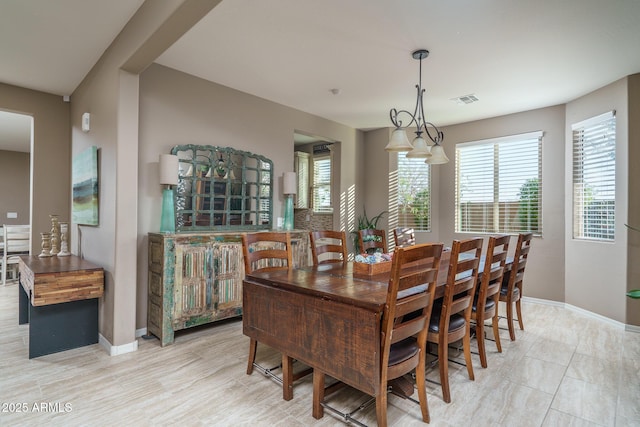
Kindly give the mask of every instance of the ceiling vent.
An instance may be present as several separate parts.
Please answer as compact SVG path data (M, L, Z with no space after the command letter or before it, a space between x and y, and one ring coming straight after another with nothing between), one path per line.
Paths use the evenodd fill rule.
M469 95L459 96L461 97L452 98L451 100L456 102L458 104L470 104L479 101L479 99L473 94L467 94Z

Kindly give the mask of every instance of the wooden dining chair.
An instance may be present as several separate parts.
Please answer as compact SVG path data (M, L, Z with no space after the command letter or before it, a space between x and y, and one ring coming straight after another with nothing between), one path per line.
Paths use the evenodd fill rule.
M406 248L399 248L394 253L391 269L391 274L387 290L386 302L381 321L380 364L379 386L375 395L377 423L380 427L387 426L387 397L389 381L402 377L415 370L416 385L423 421L428 423L430 419L425 384L426 345L427 329L433 304L438 271L443 244L437 243L418 245ZM313 384L313 417L321 418L325 406L335 412L341 413L325 403L325 374L318 369L314 369ZM430 258L433 260L402 270L406 265Z
M286 232L258 232L242 234L242 242L245 274L260 271L287 270L293 268L292 255L292 248L290 234ZM281 366L273 368L266 368L256 363L257 341L251 337L250 344L247 371L247 375L252 374L254 367L266 375L283 384L283 400L291 400L293 396L293 389L286 386L296 380L311 373L311 368L297 374L293 374L293 359L283 353ZM282 368L282 375L286 380L277 377L272 371Z
M385 230L375 229L362 229L358 231L359 237L360 247L361 253L369 253L380 252L387 253L388 251L386 236Z
M394 240L395 246L396 248L401 247L411 246L416 244L414 232L414 228L398 227L393 230Z
M7 271L10 266L17 266L20 254L28 254L30 250L30 225L5 225L3 227L3 236L4 250L2 254L2 268L1 273L2 285L6 285L7 281Z
M475 322L476 337L478 345L478 351L482 367L487 368L487 361L485 343L485 333L484 328L486 320L491 319L492 323L493 333L498 353L502 352L499 333L499 322L498 307L499 297L507 256L510 238L509 234L500 236L490 237L488 243L485 255L485 261L484 265L475 296L470 318Z
M346 242L346 233L343 231L324 230L320 231L310 231L310 238L313 262L314 265L337 262L347 262L348 256Z
M444 402L450 403L451 399L448 375L448 345L462 339L466 366L470 380L474 380L470 343L470 319L478 272L478 268L483 242L482 237L465 240L454 240L451 251L448 273L443 298L436 301L431 316L427 341L438 345L438 363Z
M524 331L521 306L521 299L523 295L523 281L524 273L529 253L533 235L532 233L521 233L519 235L514 254L514 259L509 273L504 275L499 300L506 304L506 317L508 324L508 328L511 341L516 339L513 323L515 320L513 314L513 308L514 302L516 309L518 318L517 319L520 329Z

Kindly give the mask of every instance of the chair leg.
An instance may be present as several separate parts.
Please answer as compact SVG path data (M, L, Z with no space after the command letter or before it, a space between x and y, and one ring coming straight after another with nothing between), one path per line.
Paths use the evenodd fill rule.
M313 418L318 419L323 418L323 409L322 402L324 401L325 383L325 374L317 369L314 369L313 374L313 401L312 414Z
M507 312L507 319L509 332L511 341L515 341L516 337L515 336L515 332L513 324L513 302L507 302L506 306Z
M463 344L465 361L469 377L469 379L473 381L475 379L474 376L472 361L471 357L470 338L470 324L467 320L466 329L466 333L463 339ZM484 340L484 337L481 338Z
M420 359L420 361L416 369L416 383L422 415L423 420L426 424L430 422L430 416L429 412L427 396L426 391L426 383L425 378L426 374L425 370L426 360L426 352L422 351L423 355Z
M257 341L254 339L250 339L249 353L248 360L247 371L247 375L248 375L252 374L253 370L253 365L255 361L256 355L257 345Z
M518 319L519 326L521 330L524 330L523 322L522 317L521 302L521 298L516 301L516 308Z
M387 393L386 386L381 385L381 389L376 397L376 409L377 423L378 427L387 427Z
M293 359L283 353L282 358L282 376L283 396L283 400L288 401L293 398Z
M492 320L493 331L497 349L498 353L502 353L502 351L499 332L499 318L497 310Z
M439 365L440 377L443 394L443 399L446 403L450 403L451 401L448 376L448 343L444 340L439 340L438 347L438 361Z
M484 325L484 319L478 318L476 322L476 338L478 346L478 351L480 358L481 365L483 368L487 368L487 361L485 348Z

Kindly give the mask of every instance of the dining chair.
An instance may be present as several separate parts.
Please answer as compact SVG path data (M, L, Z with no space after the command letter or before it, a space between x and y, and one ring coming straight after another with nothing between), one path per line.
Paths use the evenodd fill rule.
M377 425L381 427L387 426L387 398L389 381L403 377L415 370L416 387L418 392L418 401L405 395L401 396L420 404L423 421L428 423L430 419L425 383L426 349L427 330L434 299L437 276L443 243L417 245L398 249L394 253L387 291L386 302L381 319L380 366L379 385L374 397L376 406ZM324 402L325 398L334 388L325 389L325 374L318 369L314 369L313 382L313 417L321 418L325 407L344 416L348 416ZM406 265L430 258L433 260L402 270ZM369 405L359 405L360 410Z
M493 333L498 353L502 352L499 333L499 322L498 307L499 297L507 256L510 238L509 234L500 236L489 237L485 258L484 265L477 289L472 307L471 318L475 323L476 338L478 345L478 351L482 367L487 368L487 361L485 343L485 333L484 328L486 320L491 319L492 323Z
M395 246L396 248L401 247L411 246L416 244L414 232L414 228L398 227L393 230L394 240Z
M369 253L380 252L387 253L388 251L386 236L385 230L375 229L370 229L362 229L358 231L359 235L360 249L361 253Z
M264 271L285 270L293 268L291 239L289 232L256 232L242 235L243 255L246 275L258 271ZM311 373L311 368L295 374L293 372L293 359L283 353L281 365L273 368L266 368L256 363L257 340L250 338L250 344L247 371L247 375L252 374L254 367L264 374L270 377L283 385L283 400L289 400L293 399L293 389L286 386L296 380ZM284 380L276 376L272 371L281 368Z
M446 284L443 298L436 300L431 316L427 341L438 345L438 363L444 402L450 403L451 399L448 375L448 345L462 338L465 362L470 380L474 380L470 343L470 319L478 272L478 268L483 242L482 237L464 240L453 240Z
M3 236L4 250L2 254L2 284L6 286L7 278L7 271L9 266L16 266L19 262L19 254L28 254L30 250L30 225L4 225L3 227Z
M343 231L323 230L321 231L312 231L309 233L312 253L313 263L315 265L326 263L341 262L347 261L348 257L346 242L346 233Z
M516 309L518 318L517 319L520 329L524 331L521 306L521 299L523 295L523 281L524 273L529 253L533 235L532 233L520 233L518 237L510 272L503 277L499 301L506 303L506 309L508 328L511 341L516 339L513 323L515 320L513 314L513 308L514 302Z

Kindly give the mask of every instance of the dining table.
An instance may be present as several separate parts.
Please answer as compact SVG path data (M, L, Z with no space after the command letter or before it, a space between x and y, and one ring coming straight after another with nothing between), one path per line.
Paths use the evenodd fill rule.
M380 362L381 318L386 300L390 270L371 275L360 274L354 267L354 262L338 262L287 270L257 271L246 275L243 284L243 333L247 336L328 375L341 382L373 396L379 388L381 368ZM443 297L449 263L450 251L446 250L442 253L438 274L435 298ZM293 373L291 367L283 367L283 397L288 401L293 395Z

